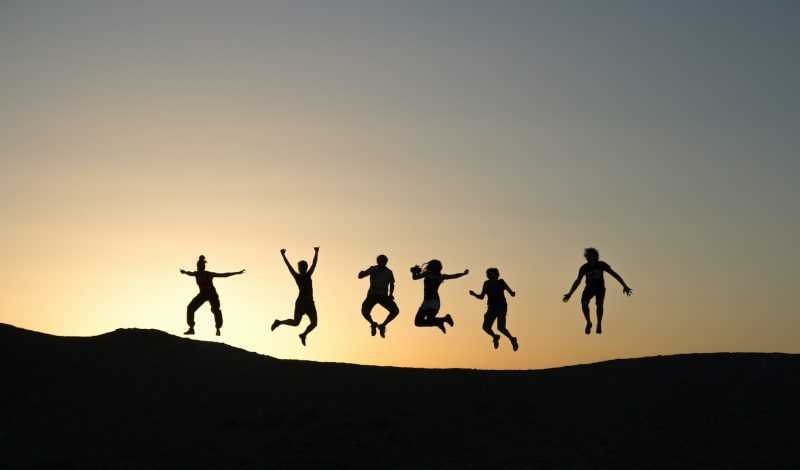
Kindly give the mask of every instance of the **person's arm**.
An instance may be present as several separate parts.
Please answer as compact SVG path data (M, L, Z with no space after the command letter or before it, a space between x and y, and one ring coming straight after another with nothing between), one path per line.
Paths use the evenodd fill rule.
M630 296L632 293L632 289L628 286L627 285L619 274L617 274L614 270L607 266L606 270L609 274L610 275L616 279L623 287L623 292L626 296Z
M583 271L579 271L579 274L568 293L564 295L562 300L564 303L568 302L571 296L580 284L581 281L584 275Z
M515 293L508 285L505 281L503 281L504 289L513 297L515 297L516 294Z
M478 294L471 290L469 291L470 295L471 295L480 300L483 300L486 294L486 284L484 283L482 287L482 290L480 294Z
M313 258L311 267L309 269L308 274L310 277L313 273L316 267L318 259L319 247L314 247L314 249L315 253Z
M292 275L295 276L297 275L296 271L293 268L285 255L286 249L281 249L280 251L284 261L287 267Z
M243 274L246 270L241 270L236 272L222 273L211 273L213 277L218 277L222 278L237 275Z
M369 276L373 271L373 268L375 267L371 267L359 272L358 274L358 278L361 279Z
M182 269L181 268L180 273L183 274L193 277L196 275L196 272L188 271L186 271Z
M469 270L467 268L463 273L451 274L442 274L441 276L443 280L454 279L456 279L466 275L469 274Z

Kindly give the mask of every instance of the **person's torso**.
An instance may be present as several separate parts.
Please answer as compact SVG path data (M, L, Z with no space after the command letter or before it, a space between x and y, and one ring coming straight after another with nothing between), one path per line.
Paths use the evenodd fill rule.
M486 281L484 285L484 291L486 292L489 306L503 306L508 304L504 294L506 285L504 281L501 279L494 282L490 281Z
M389 284L394 281L393 273L390 269L377 266L370 269L374 269L370 273L370 287L367 294L376 295L388 295Z
M298 297L313 299L313 292L312 281L311 277L308 273L302 274L299 273L294 276L294 278L299 289Z
M216 293L215 288L213 284L213 277L211 273L207 271L198 271L195 276L196 282L199 288L201 293Z
M586 278L586 286L593 287L604 287L604 279L603 272L610 267L605 263L601 261L598 261L594 263L587 263L582 266L581 270L584 274Z
M437 300L439 299L438 289L441 284L443 280L440 275L433 275L427 274L424 279L424 299Z

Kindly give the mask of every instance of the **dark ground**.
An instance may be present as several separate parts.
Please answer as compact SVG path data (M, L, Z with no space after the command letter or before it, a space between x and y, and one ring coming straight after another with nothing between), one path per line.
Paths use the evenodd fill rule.
M614 469L753 468L800 469L800 354L700 354L625 360L539 371L425 370L279 360L224 345L180 338L155 330L121 330L91 338L55 337L0 324L0 468L256 468L313 467L336 468L601 468Z

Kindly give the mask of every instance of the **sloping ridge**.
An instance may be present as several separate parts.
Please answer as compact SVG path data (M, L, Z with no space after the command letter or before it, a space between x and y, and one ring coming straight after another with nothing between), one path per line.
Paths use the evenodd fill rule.
M186 339L155 330L123 329L94 337L82 338L52 336L0 324L0 467L218 468L307 467L468 467L491 466L571 468L799 468L800 460L794 452L800 408L800 355L735 353L683 355L621 360L539 371L428 370L280 360L221 344Z

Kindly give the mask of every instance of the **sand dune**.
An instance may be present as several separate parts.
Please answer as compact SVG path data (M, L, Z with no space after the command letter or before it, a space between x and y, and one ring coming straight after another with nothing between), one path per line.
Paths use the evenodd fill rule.
M121 330L91 338L55 337L0 324L0 468L322 468L665 468L800 468L798 445L800 414L800 354L699 354L625 360L539 371L426 370L280 360L220 344L185 339L154 330Z

